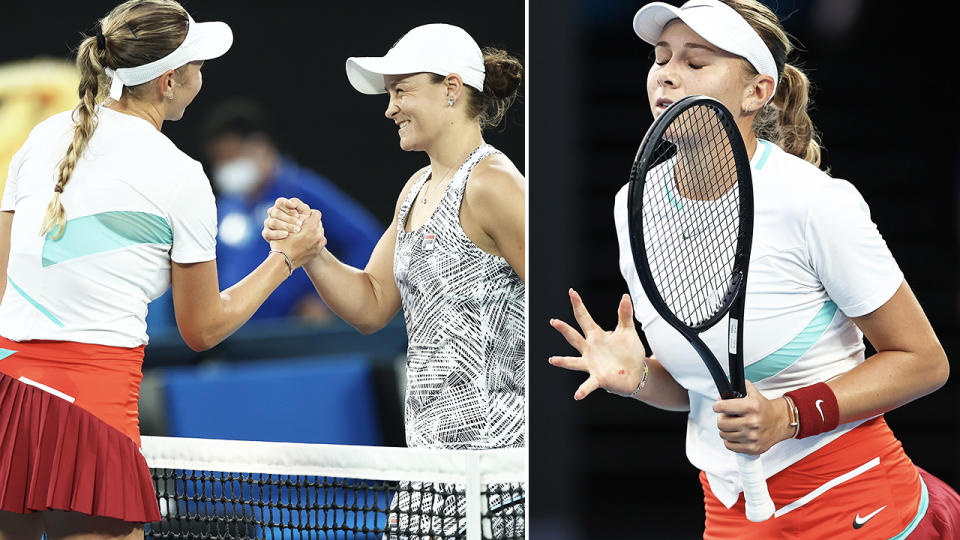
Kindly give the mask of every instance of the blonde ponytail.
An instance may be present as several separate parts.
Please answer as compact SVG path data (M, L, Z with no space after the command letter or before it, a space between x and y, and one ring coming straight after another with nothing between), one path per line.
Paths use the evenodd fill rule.
M62 191L69 181L78 160L85 150L96 127L97 120L94 108L100 88L100 75L103 70L95 37L87 37L80 45L77 56L77 66L80 72L79 96L80 101L73 111L74 129L73 138L68 147L64 158L59 163L54 195L48 206L42 222L41 235L45 235L56 230L54 238L59 238L65 231L66 213L61 201Z

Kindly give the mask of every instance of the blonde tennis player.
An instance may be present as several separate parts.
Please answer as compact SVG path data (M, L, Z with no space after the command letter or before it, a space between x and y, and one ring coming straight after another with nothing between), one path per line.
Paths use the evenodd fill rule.
M139 449L137 403L146 335L147 304L172 284L178 326L185 341L194 350L208 349L235 331L294 269L318 253L324 242L318 214L305 216L300 232L273 244L263 263L238 284L220 293L214 257L216 214L211 187L199 163L189 158L161 133L162 123L180 119L201 88L201 61L223 55L233 43L231 29L222 22L196 23L174 0L137 0L120 4L101 20L97 34L82 41L77 52L80 103L74 111L56 115L36 126L11 163L0 210L0 449L0 539L79 538L143 538L143 523L161 519L148 468ZM109 79L109 100L97 106L97 97Z
M599 387L664 409L689 411L686 448L689 461L698 468L705 497L705 538L960 538L960 499L948 485L912 464L881 415L935 390L945 383L950 369L943 349L870 216L864 200L849 182L832 178L819 169L819 147L807 110L808 78L787 60L792 47L776 15L755 0L690 0L679 9L656 1L640 9L634 20L635 33L655 49L647 81L647 99L655 117L686 95L703 94L719 99L734 113L751 160L755 201L755 226L744 327L747 398L720 401L711 377L690 345L658 316L645 295L635 270L628 232L626 187L616 196L615 211L622 273L632 293L620 302L618 327L605 333L593 321L576 291L569 293L582 334L558 319L550 322L581 355L550 358L553 365L590 373L574 397L580 400ZM761 455L770 493L777 509L773 518L759 524L747 521L734 452ZM726 324L720 324L701 336L720 358L725 356ZM634 313L656 355L648 357L634 329ZM879 352L865 359L864 335Z
M483 49L461 28L444 24L429 24L412 29L382 57L348 58L346 68L351 85L364 94L390 94L385 116L396 126L402 150L425 152L431 164L413 174L401 190L393 219L363 270L345 265L326 249L304 266L320 295L334 312L365 334L380 329L403 307L409 342L407 354L406 439L410 447L473 449L525 446L525 346L524 221L525 179L506 156L483 141L483 128L497 125L515 98L522 76L522 64L501 49ZM297 213L308 210L304 205L281 199L269 212L263 234L266 239L282 238ZM433 502L411 501L414 508L449 505L454 496L436 496ZM456 534L456 518L443 523L444 534ZM407 504L401 492L400 509ZM427 515L422 533L432 519Z

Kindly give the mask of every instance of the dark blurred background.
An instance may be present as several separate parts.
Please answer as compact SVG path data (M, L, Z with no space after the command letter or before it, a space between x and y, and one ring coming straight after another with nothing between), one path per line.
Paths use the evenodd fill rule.
M615 192L626 182L635 151L652 119L646 99L645 83L651 48L632 33L631 21L642 0L530 0L531 95L530 100L530 323L531 539L697 538L703 532L703 496L695 469L685 460L685 415L662 411L598 391L579 404L571 397L584 376L548 366L549 355L574 352L547 323L552 316L573 322L566 290L576 287L601 327L613 329L619 297L628 290L620 275L612 209ZM824 162L834 176L850 180L863 194L882 233L951 357L957 353L957 292L956 189L960 143L956 128L960 115L953 104L954 48L947 17L908 14L889 3L846 0L768 0L800 47L793 60L804 65L814 84L812 118L823 134ZM957 391L960 379L956 372L942 390L885 415L913 461L960 489Z
M199 136L204 117L226 99L244 95L258 102L268 115L280 154L321 175L374 216L377 239L391 220L400 190L411 174L430 162L425 153L401 151L393 121L383 117L388 97L363 95L351 88L343 69L347 56L382 56L408 30L424 23L443 22L462 26L481 46L496 45L524 58L525 16L524 5L513 0L496 0L478 5L427 0L346 2L188 0L182 3L197 21L221 20L231 25L236 40L228 54L203 65L203 88L180 122L166 122L162 130L181 150L204 163L208 176L213 176ZM317 322L289 316L255 319L215 349L198 354L185 347L170 319L151 320L141 396L143 434L354 444L403 445L401 394L406 337L401 315L375 335L362 336L337 318ZM65 80L76 98L76 84L54 64L29 62L39 58L72 61L82 32L94 36L98 19L120 2L99 0L61 1L5 4L1 11L5 29L0 34L0 138L15 139L14 124L32 124L71 106L52 106ZM501 126L487 131L486 140L506 153L522 172L526 170L524 102L516 103ZM151 318L156 318L162 307L159 301L151 305ZM260 241L259 263L269 247ZM250 233L259 236L260 222Z

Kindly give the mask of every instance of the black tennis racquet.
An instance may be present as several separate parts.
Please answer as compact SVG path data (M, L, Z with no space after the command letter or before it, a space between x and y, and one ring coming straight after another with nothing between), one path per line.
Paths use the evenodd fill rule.
M706 365L723 399L740 398L746 395L743 360L743 320L747 274L753 232L753 196L750 166L742 138L731 114L719 101L705 96L690 96L672 104L655 120L642 141L631 171L628 199L630 240L638 275L647 297L659 315L688 340ZM765 521L775 512L759 457L736 453L744 491L747 518L753 521ZM729 379L715 356L698 335L716 325L729 311Z

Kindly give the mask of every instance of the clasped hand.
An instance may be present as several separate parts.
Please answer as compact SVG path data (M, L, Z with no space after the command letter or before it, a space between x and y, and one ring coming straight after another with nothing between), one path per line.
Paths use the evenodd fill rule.
M304 203L298 199L277 198L274 206L268 209L261 236L270 243L271 248L283 251L291 258L294 268L298 268L317 255L322 251L326 244L320 211L311 209Z

